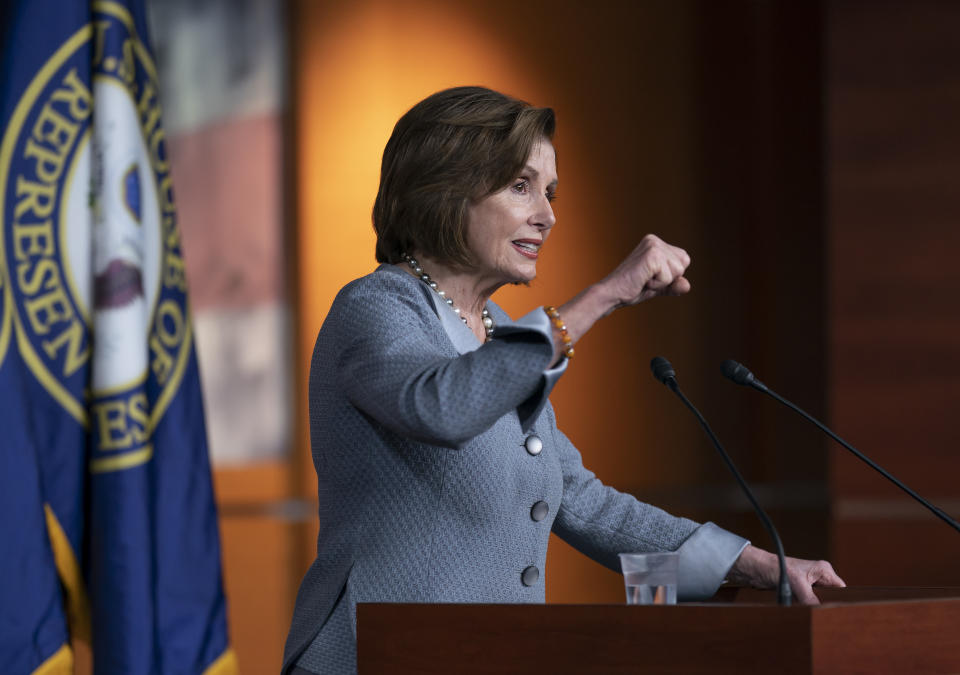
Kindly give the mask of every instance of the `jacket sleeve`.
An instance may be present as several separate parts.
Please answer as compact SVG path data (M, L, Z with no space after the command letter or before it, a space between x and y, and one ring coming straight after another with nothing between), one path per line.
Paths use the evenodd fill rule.
M493 425L498 419L514 410L520 414L539 411L551 383L547 369L554 349L548 327L542 330L519 323L497 331L494 340L464 354L456 355L427 296L428 289L389 274L374 275L346 287L338 296L318 340L318 347L328 324L341 347L337 352L337 383L353 405L394 432L430 444L458 448Z
M678 598L682 600L705 599L713 595L744 548L749 542L709 522L702 525L687 519L673 516L662 510L603 484L594 474L583 466L580 453L572 443L556 426L552 409L548 405L548 414L561 460L563 475L563 496L552 531L580 551L614 571L620 572L619 552L677 551L680 555L678 577Z

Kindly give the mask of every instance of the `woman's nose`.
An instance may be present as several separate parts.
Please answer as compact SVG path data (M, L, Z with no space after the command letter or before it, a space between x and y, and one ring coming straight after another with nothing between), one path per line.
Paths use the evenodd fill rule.
M549 229L553 227L556 221L555 215L550 200L544 195L538 201L536 210L531 217L531 224L537 227L545 229Z

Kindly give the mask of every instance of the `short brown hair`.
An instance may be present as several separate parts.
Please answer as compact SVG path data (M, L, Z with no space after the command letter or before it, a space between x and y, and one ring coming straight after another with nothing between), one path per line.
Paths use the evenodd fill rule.
M384 150L379 188L373 210L373 224L377 235L376 258L379 263L401 262L403 253L416 251L447 264L465 266L471 263L466 245L467 205L501 189L517 177L527 160L534 144L542 137L552 139L555 126L554 111L549 108L538 108L498 92L480 87L457 87L438 92L418 103L399 119Z

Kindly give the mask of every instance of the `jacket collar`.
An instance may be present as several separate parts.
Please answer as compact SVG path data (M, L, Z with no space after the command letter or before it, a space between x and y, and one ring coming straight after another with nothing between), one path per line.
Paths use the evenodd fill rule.
M446 334L459 354L463 354L478 349L482 344L467 325L462 322L458 315L450 309L437 293L427 288L423 283L395 265L383 264L380 268L402 275L423 288L431 302L435 313L440 320ZM511 322L509 316L491 301L487 306L498 327Z

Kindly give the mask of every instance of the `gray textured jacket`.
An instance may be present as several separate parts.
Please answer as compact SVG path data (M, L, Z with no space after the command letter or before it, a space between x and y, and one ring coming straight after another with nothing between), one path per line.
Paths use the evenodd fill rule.
M552 341L549 320L540 308L515 322L490 303L497 327L494 340L481 346L472 333L427 286L395 266L383 265L371 274L348 284L337 296L319 334L313 355L309 386L309 412L313 459L317 471L320 527L316 557L300 586L284 656L284 672L294 664L318 673L356 672L356 602L425 602L536 603L544 601L544 568L550 531L590 557L619 572L619 551L681 550L679 597L707 597L713 593L747 541L708 523L704 525L670 515L602 484L582 463L579 452L558 428L547 395L567 364L551 371Z

